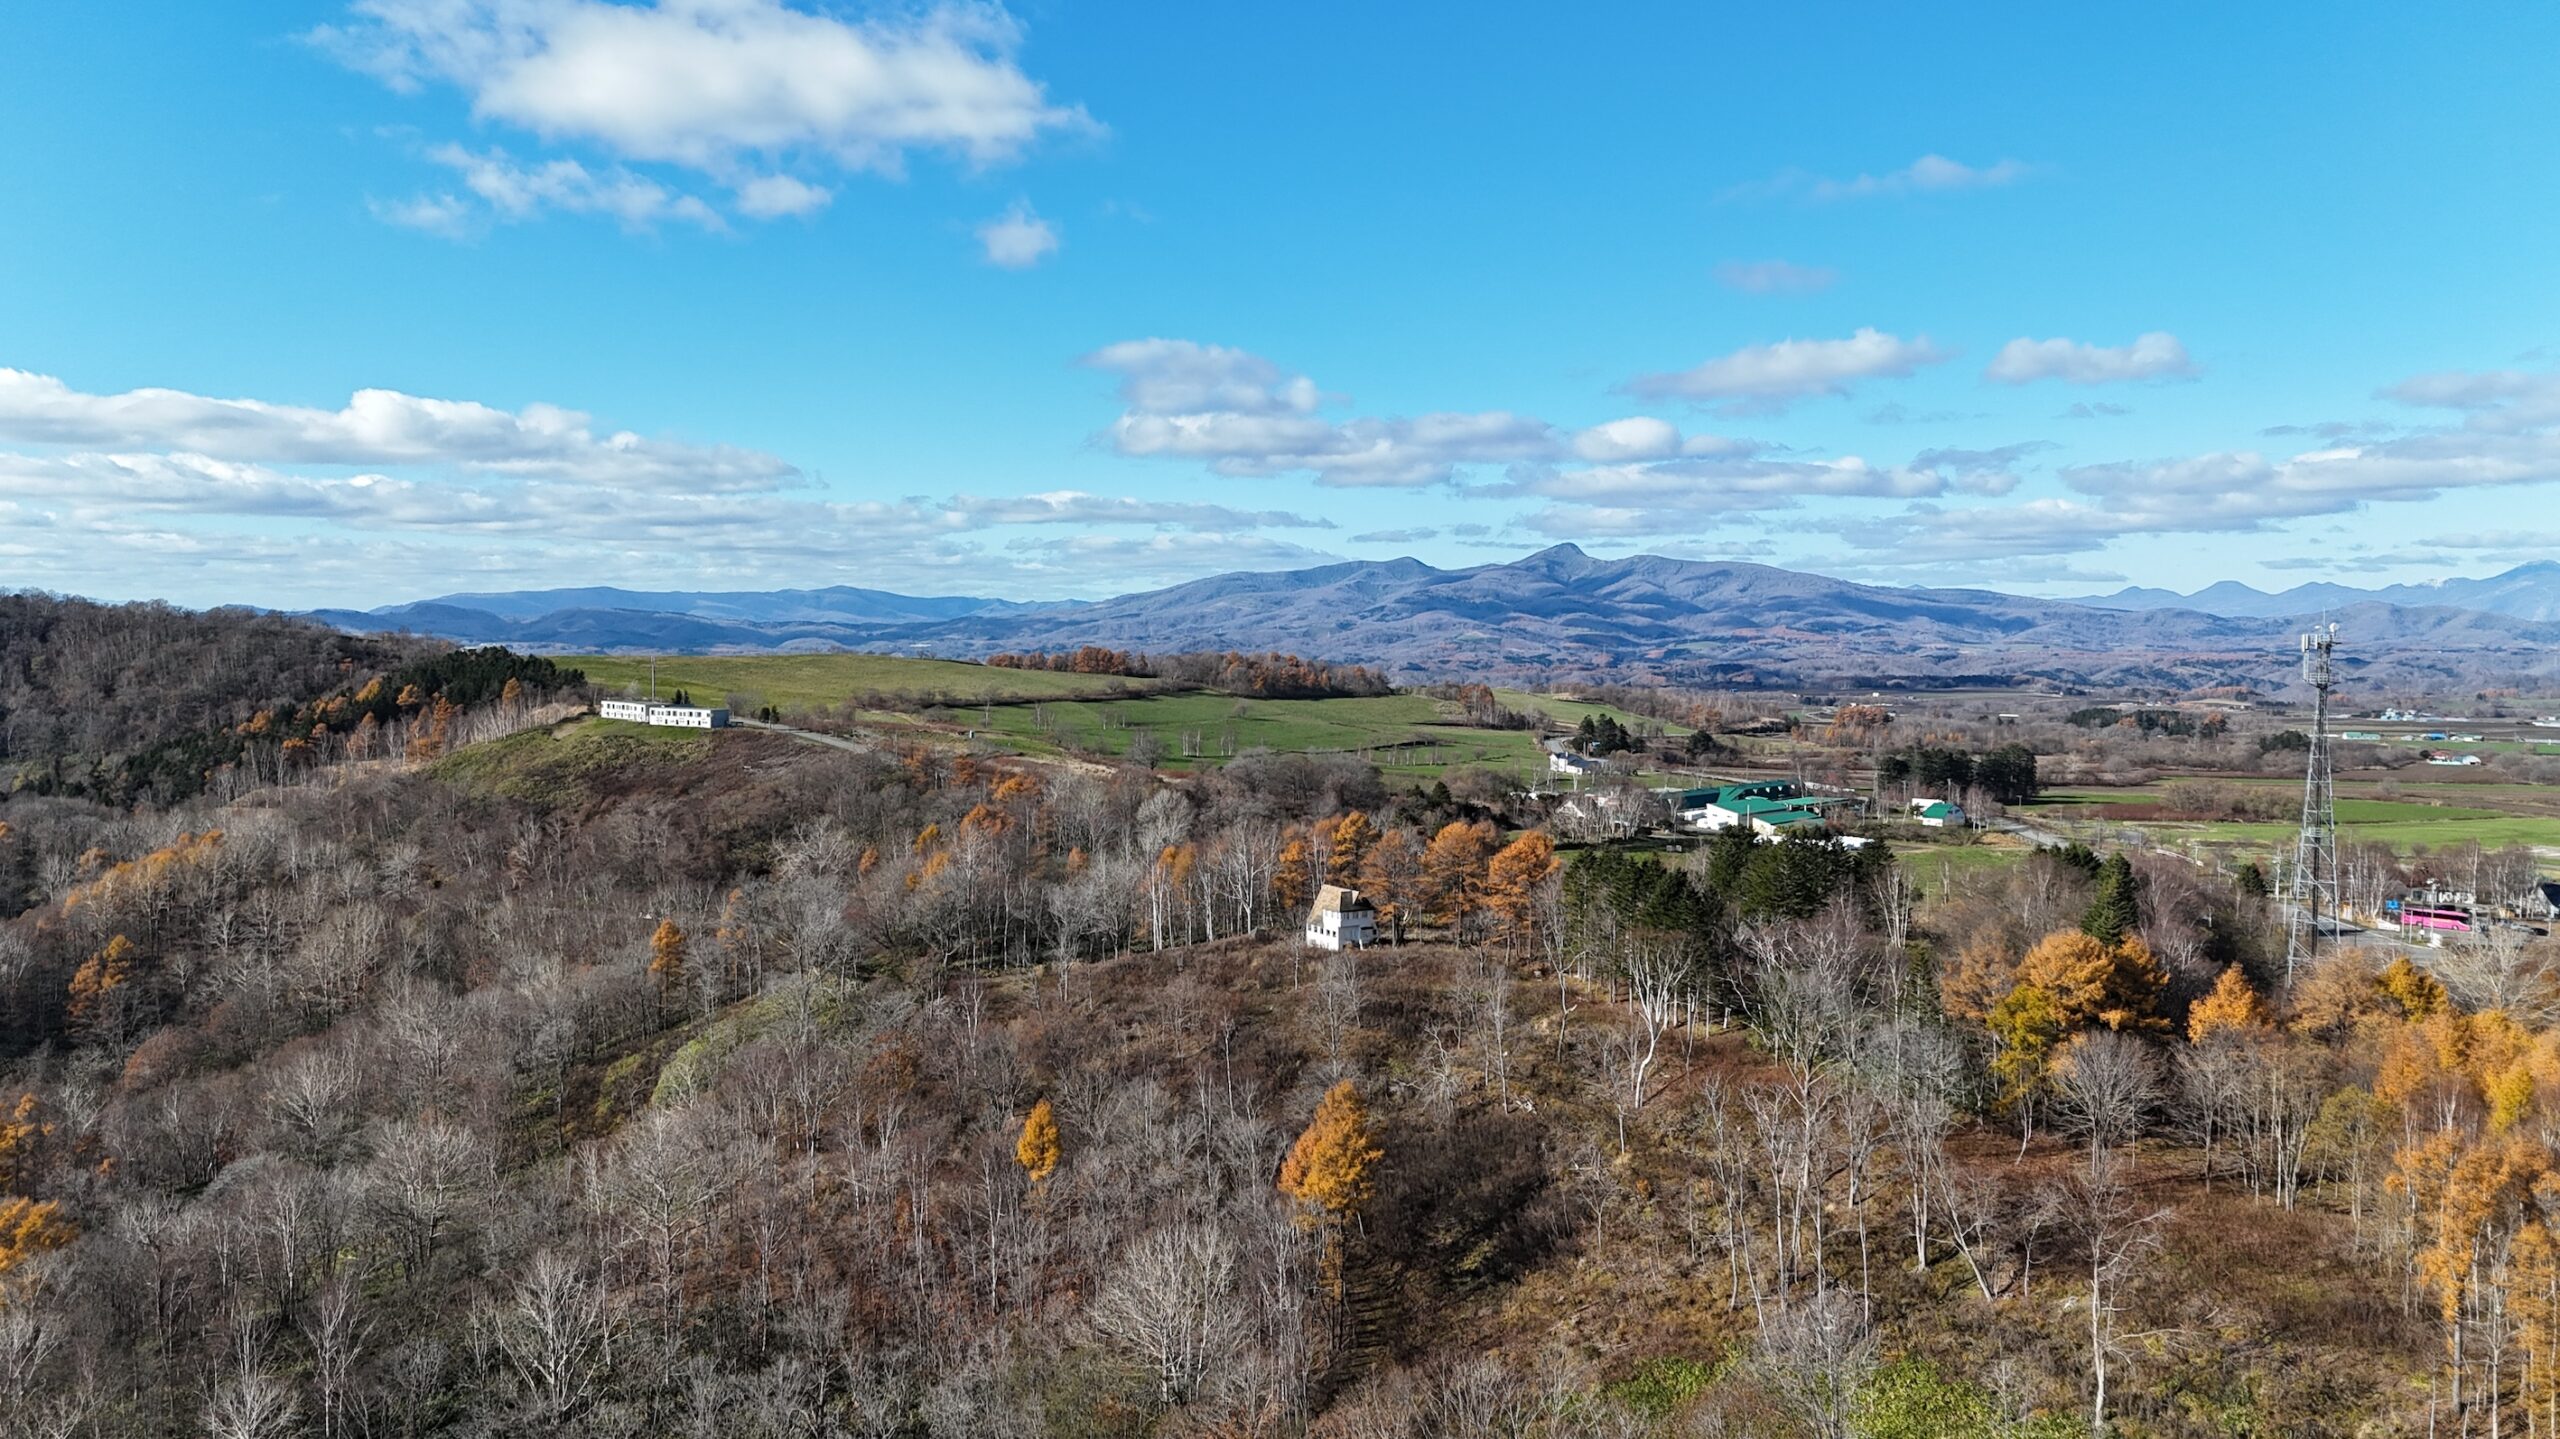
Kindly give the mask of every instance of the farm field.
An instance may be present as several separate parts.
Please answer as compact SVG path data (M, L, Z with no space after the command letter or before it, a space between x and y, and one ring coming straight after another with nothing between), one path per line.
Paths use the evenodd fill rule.
M2472 841L2491 848L2517 844L2560 853L2560 792L2529 785L2462 785L2404 786L2398 798L2374 798L2371 785L2340 780L2337 813L2342 839L2383 843L2402 850L2436 849ZM2296 828L2289 819L2254 821L2110 818L2100 811L2106 805L2157 803L2163 798L2163 785L2128 788L2074 787L2050 791L2022 814L2032 822L2073 829L2085 826L2110 832L2138 830L2158 843L2175 842L2270 851L2290 843ZM2297 781L2233 781L2297 796Z
M1538 734L1456 725L1451 707L1422 694L1278 701L1191 690L1148 693L1151 681L1105 676L1011 670L960 662L862 654L832 653L784 656L670 656L657 660L658 691L716 703L732 694L784 710L830 708L869 694L932 701L952 709L939 722L1029 754L1124 755L1140 733L1153 735L1168 770L1217 764L1245 750L1364 753L1392 778L1429 779L1461 765L1481 765L1524 777L1546 772ZM1647 722L1608 705L1505 689L1496 698L1510 709L1541 712L1562 724L1607 714L1634 729ZM649 661L628 656L580 656L563 659L609 690L648 682ZM882 712L872 717L889 726L918 724L912 714Z
M686 688L695 700L718 703L729 694L747 694L783 710L831 706L869 693L916 698L944 697L958 703L1007 702L1050 698L1103 697L1142 691L1153 682L1120 677L1007 669L956 661L852 653L740 656L662 656L655 663L660 694ZM559 663L582 670L592 682L608 690L649 683L650 662L645 656L562 656Z
M2019 863L2031 853L2031 848L2014 843L2002 844L1989 842L1939 845L1902 843L1894 842L1895 857L1904 871L1927 892L1939 892L1961 877Z
M1167 769L1217 763L1256 746L1280 752L1364 752L1390 774L1418 777L1437 774L1454 765L1481 764L1512 772L1544 766L1537 736L1528 732L1475 729L1446 723L1441 703L1420 695L1298 700L1264 700L1197 692L1116 700L1004 705L985 712L983 734L1034 753L1071 751L1124 756L1141 732L1154 736Z

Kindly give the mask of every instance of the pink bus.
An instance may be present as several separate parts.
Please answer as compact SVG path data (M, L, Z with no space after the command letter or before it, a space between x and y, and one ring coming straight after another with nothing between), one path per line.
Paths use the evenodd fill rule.
M2410 928L2468 933L2474 929L2473 915L2466 909L2455 906L2424 906L2403 904L2398 911L2398 923L2404 928Z

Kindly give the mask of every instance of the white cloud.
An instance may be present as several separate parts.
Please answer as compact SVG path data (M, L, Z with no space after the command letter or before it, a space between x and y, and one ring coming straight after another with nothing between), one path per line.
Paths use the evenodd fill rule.
M1974 191L2005 187L2035 176L2039 167L2005 157L1989 165L1973 166L1931 152L1901 168L1879 174L1863 173L1847 178L1826 177L1797 169L1787 170L1765 180L1748 183L1726 192L1725 199L1795 195L1823 201Z
M734 202L741 213L760 219L805 215L823 208L833 199L832 191L783 174L754 176L737 186Z
M1119 374L1125 410L1108 431L1113 448L1127 456L1199 459L1219 474L1251 477L1310 471L1321 484L1344 487L1429 485L1447 480L1457 466L1550 458L1562 448L1554 429L1541 420L1499 411L1329 421L1316 413L1323 398L1314 383L1246 351L1183 340L1155 338L1116 343L1083 358L1083 365Z
M664 0L650 5L596 0L359 0L352 24L320 28L312 38L340 59L408 92L439 82L467 92L475 117L512 124L549 139L593 142L627 159L669 163L719 175L760 157L805 149L851 167L894 171L910 149L946 149L981 165L1008 160L1047 131L1090 126L1081 108L1055 105L1013 59L1022 37L1013 19L992 5L940 4L856 22L767 0Z
M1098 129L1080 106L1055 104L1016 61L1021 28L999 5L945 0L854 19L771 0L357 0L346 23L319 27L308 37L326 53L406 94L446 85L467 96L475 120L508 126L556 146L586 146L621 163L597 173L569 158L518 166L492 151L471 183L498 213L517 218L551 209L610 213L632 225L669 217L707 224L708 203L626 170L626 164L667 165L694 172L735 193L737 213L760 219L810 213L828 201L828 190L772 169L779 162L897 175L912 152L945 152L976 168L1009 162L1046 134ZM387 219L446 235L466 232L449 214L458 197L430 195L376 209Z
M1301 568L1340 562L1346 557L1283 540L1252 534L1153 535L1145 536L1081 535L1052 539L1017 539L1005 545L1027 576L1038 579L1062 575L1078 587L1099 586L1102 593L1115 594L1200 578L1204 553L1213 555L1218 569L1268 569Z
M2083 552L2132 535L2275 532L2285 521L2351 512L2371 503L2423 503L2457 491L2506 488L2560 480L2560 435L2459 432L2407 436L2372 444L2332 446L2277 459L2246 451L2217 452L2157 461L2074 466L2060 472L2066 487L2087 498L2040 498L2017 505L1946 509L1922 505L1900 515L1844 522L1834 528L1873 553L1872 564L1916 564Z
M2003 187L2027 178L2033 172L2030 166L2006 157L1987 166L1974 167L1934 153L1924 155L1905 168L1880 175L1861 174L1848 180L1817 179L1810 188L1816 198L1853 198L1869 196L1962 191Z
M562 158L531 164L519 163L502 150L475 152L450 144L430 150L428 158L457 172L465 188L485 202L490 212L503 221L522 221L549 212L609 216L631 230L645 230L674 219L715 231L726 227L720 216L698 197L679 193L619 166L595 173L574 160ZM460 204L450 194L407 201L409 210L449 211Z
M1669 458L1680 453L1682 438L1676 426L1657 418L1638 416L1606 422L1581 431L1573 440L1573 451L1578 457L1598 462L1618 462Z
M355 465L443 464L508 475L570 479L605 485L723 490L772 488L798 479L797 469L772 455L726 445L700 446L618 432L598 436L585 414L542 403L512 412L474 402L421 398L386 389L358 390L345 407L332 411L246 399L215 399L158 387L104 395L77 391L56 377L0 368L0 440L103 449L187 452L235 461Z
M1211 503L1098 496L1076 491L1058 491L1006 498L988 498L960 495L946 502L946 509L979 524L1135 524L1180 527L1197 531L1275 528L1335 528L1333 521L1282 511L1249 511Z
M1212 411L1260 415L1313 413L1322 398L1310 378L1286 374L1266 359L1243 350L1179 339L1150 338L1114 343L1083 357L1079 364L1121 375L1120 396L1132 411L1151 414L1179 414Z
M374 200L369 202L370 213L385 223L454 239L464 238L475 230L479 212L469 203L450 193L434 193L393 201Z
M2414 406L2450 409L2463 413L2467 426L2494 431L2513 431L2560 424L2560 374L2538 374L2508 370L2483 372L2450 371L2417 376L2384 390L2384 396Z
M1680 398L1718 402L1720 412L1730 414L1774 414L1810 397L1846 395L1858 381L1905 377L1950 357L1922 335L1908 340L1863 327L1849 338L1833 340L1786 340L1774 344L1749 346L1682 372L1641 375L1624 386L1630 393L1647 398Z
M1985 379L2014 386L2052 378L2084 385L2191 377L2196 371L2184 346L2173 334L2149 331L2125 346L2104 347L2062 338L2037 340L2021 337L2006 343L1983 372Z
M1034 213L1027 204L1017 202L1006 213L979 226L976 231L987 262L1000 268L1023 269L1032 267L1059 248L1061 240L1054 226Z
M1782 260L1767 260L1755 262L1724 262L1714 269L1715 278L1727 287L1749 294L1808 293L1828 289L1838 278L1837 271L1828 267L1801 265Z

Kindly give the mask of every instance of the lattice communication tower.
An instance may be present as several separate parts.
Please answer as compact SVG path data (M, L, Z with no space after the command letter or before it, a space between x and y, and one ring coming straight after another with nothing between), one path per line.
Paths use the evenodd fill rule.
M2318 950L2323 909L2335 920L2341 909L2340 861L2336 830L2333 771L2329 741L2329 710L2336 679L2334 660L2337 626L2333 623L2301 635L2300 646L2303 679L2314 691L2315 703L2310 731L2301 825L2287 891L2286 983L2289 987L2299 965L2308 963Z

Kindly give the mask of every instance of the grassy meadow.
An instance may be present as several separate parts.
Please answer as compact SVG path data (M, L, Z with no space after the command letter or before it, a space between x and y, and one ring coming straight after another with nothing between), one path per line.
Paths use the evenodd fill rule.
M1011 670L957 661L846 653L773 656L665 656L656 661L657 687L662 696L683 688L698 702L720 703L731 696L784 711L829 709L870 696L929 706L925 713L879 711L869 719L960 731L1028 754L1124 756L1140 734L1152 735L1169 770L1215 765L1249 748L1302 753L1363 753L1392 777L1426 780L1457 766L1480 765L1515 774L1544 773L1544 757L1536 733L1466 727L1453 706L1419 694L1323 699L1253 699L1110 676ZM1605 714L1638 728L1638 717L1603 704L1501 689L1498 702L1517 711L1537 711L1568 725ZM651 665L646 657L595 655L563 658L609 692L647 684Z
M914 699L940 697L963 703L1108 696L1146 689L1153 682L1119 677L1005 669L966 662L854 653L757 656L662 656L655 662L659 694L670 695L681 687L698 702L718 703L730 694L748 695L783 710L826 707L871 694ZM560 663L582 670L590 680L610 692L648 684L651 662L646 656L562 656Z
M2474 841L2491 848L2518 844L2560 854L2560 792L2528 784L2339 780L2336 812L2343 840L2385 843L2404 851L2441 848ZM2075 831L2083 825L2106 831L2140 830L2155 842L2272 851L2292 844L2296 830L2291 818L2259 820L2200 820L2109 817L2104 806L2162 802L2167 782L2127 788L2075 787L2051 790L2020 816L2032 822ZM2299 780L2229 780L2229 784L2269 789L2298 802ZM2391 783L2393 790L2377 795L2377 783Z

